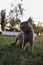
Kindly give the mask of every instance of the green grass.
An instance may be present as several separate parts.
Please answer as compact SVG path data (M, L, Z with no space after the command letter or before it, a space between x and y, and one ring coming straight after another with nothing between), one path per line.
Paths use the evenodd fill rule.
M35 38L34 47L34 51L33 49L32 55L29 51L25 50L27 51L23 51L22 48L21 50L19 46L11 46L11 43L14 42L16 37L14 36L4 36L0 35L0 65L43 65L43 37L38 36L38 37Z

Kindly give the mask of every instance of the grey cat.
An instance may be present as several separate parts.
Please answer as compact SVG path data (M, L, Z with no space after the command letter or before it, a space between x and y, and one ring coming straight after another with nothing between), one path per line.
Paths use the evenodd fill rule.
M28 44L28 41L30 45L30 49L32 52L34 41L34 31L32 27L28 22L29 21L25 21L20 23L21 32L17 37L15 41L12 45L15 45L19 39L20 46L23 50L24 48L27 42Z

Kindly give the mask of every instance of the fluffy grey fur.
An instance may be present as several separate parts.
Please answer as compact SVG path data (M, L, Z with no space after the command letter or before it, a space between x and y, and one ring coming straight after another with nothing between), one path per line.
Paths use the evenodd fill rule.
M29 21L24 22L26 21L20 23L21 32L17 37L15 42L13 43L16 44L16 43L19 39L20 46L23 50L25 46L28 41L30 45L30 49L32 52L34 41L33 37L34 39L34 32L32 26L27 22Z

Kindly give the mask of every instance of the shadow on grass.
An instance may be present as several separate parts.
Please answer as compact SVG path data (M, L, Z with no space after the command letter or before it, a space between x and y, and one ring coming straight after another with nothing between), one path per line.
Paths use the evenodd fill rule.
M34 50L32 54L28 53L30 52L26 50L27 51L23 51L22 48L21 50L19 46L17 46L5 45L4 47L0 48L0 65L43 65L43 54L40 54L40 50L39 52L36 50Z

